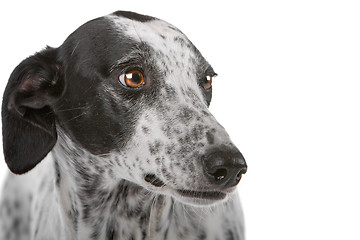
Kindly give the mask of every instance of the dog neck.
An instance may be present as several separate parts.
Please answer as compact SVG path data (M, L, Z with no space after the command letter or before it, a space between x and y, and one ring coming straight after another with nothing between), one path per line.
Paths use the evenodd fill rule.
M67 229L68 239L126 239L130 236L134 236L134 239L171 239L170 233L199 236L204 232L203 221L210 212L210 208L201 209L201 208L188 206L176 201L172 197L153 193L138 185L124 179L113 179L112 174L106 173L104 169L95 162L102 160L98 159L80 148L64 135L59 135L58 141L51 153L54 161L56 192L60 201L62 211L61 217Z
M65 224L68 228L71 237L88 239L95 238L117 239L118 233L119 226L118 225L122 218L137 220L139 225L147 225L150 218L151 207L157 196L147 191L143 188L124 179L113 179L111 174L104 172L106 170L96 162L101 160L83 150L75 144L65 135L59 134L58 141L52 152L56 177L55 181L57 193L63 210L62 215ZM130 230L130 226L126 226Z

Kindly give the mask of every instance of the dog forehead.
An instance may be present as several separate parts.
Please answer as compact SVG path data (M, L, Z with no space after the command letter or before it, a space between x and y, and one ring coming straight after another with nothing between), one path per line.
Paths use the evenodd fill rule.
M136 41L140 43L145 43L149 45L155 49L164 49L164 47L170 48L175 46L177 42L181 42L186 43L186 48L192 48L194 47L184 34L178 29L174 26L162 20L150 17L146 18L142 17L130 17L117 14L109 14L111 15L105 16L114 26L117 31ZM135 16L144 16L138 14Z

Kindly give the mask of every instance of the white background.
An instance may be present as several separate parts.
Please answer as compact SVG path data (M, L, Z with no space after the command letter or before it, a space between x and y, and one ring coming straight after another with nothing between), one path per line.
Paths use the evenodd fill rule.
M301 0L186 1L96 1L61 1L1 1L0 6L0 85L2 91L12 70L24 58L48 45L58 47L70 33L87 20L121 9L152 15L170 22L182 30L195 44L219 74L214 83L214 92L211 110L228 132L247 160L249 167L239 186L247 227L247 239L253 240L270 239L282 240L305 239L360 239L360 112L360 2L347 0ZM6 166L1 159L0 168L0 179L4 178Z

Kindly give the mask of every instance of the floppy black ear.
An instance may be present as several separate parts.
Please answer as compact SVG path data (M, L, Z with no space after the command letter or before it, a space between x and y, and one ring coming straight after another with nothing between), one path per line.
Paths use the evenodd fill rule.
M55 116L51 106L61 95L64 86L62 66L57 60L57 50L53 48L48 48L26 59L19 64L12 73L7 85L3 96L2 113L3 148L6 163L11 171L17 174L21 174L30 170L38 164L48 153L52 149L56 142L57 138L55 123Z

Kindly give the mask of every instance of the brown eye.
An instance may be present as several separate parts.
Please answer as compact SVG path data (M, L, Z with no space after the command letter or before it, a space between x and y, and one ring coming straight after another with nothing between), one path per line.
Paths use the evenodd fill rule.
M206 80L204 81L202 85L203 85L203 87L207 90L211 88L212 84L212 78L214 77L210 76L206 76Z
M142 73L138 70L132 70L130 71L125 73L119 76L119 79L122 84L131 88L136 88L142 86L144 83L144 77Z

